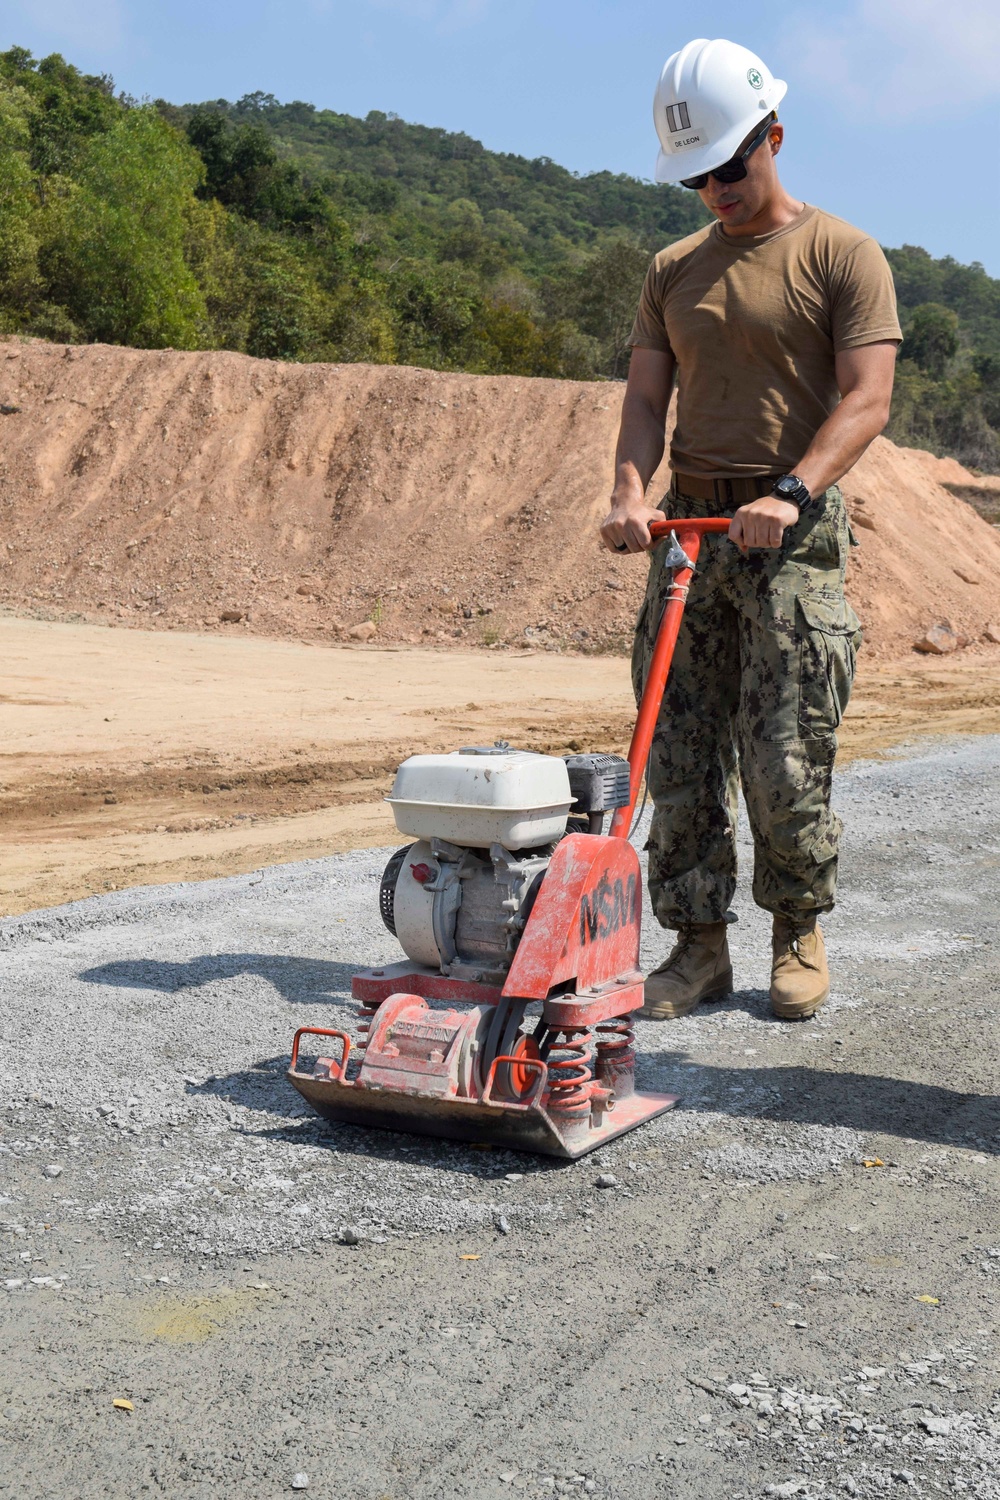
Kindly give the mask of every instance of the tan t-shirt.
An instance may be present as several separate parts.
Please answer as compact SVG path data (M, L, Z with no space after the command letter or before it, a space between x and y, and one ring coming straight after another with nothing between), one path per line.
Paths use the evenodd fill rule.
M770 234L744 238L727 236L719 223L680 240L657 254L646 277L630 345L673 353L677 363L677 418L671 446L671 465L676 472L716 477L793 472L816 432L839 401L834 353L876 341L901 339L891 271L877 242L842 220L807 204L792 223Z

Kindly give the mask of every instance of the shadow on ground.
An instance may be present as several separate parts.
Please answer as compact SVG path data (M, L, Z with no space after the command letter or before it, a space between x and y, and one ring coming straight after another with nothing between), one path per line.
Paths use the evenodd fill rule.
M214 981L228 980L247 975L256 975L270 982L289 1003L314 1002L324 997L341 1000L350 995L351 979L357 971L356 966L323 960L254 953L204 955L183 963L142 959L117 961L84 971L78 976L87 983L171 993L187 988L195 988Z
M817 1125L1000 1154L1000 1097L965 1093L937 1085L880 1075L796 1067L758 1068L724 1068L691 1064L685 1054L660 1054L656 1059L644 1058L640 1086L681 1093L679 1108L684 1111L779 1123ZM285 1076L289 1060L286 1054L189 1088L189 1092L215 1095L235 1104L298 1120L305 1105ZM320 1125L320 1138L340 1150L383 1156L395 1155L391 1149L372 1150L370 1142L383 1136L357 1127ZM418 1137L401 1135L395 1138L411 1147ZM265 1133L281 1136L288 1128L298 1135L297 1125ZM679 1082L675 1070L684 1067L685 1075Z
M697 1064L681 1052L641 1052L636 1073L639 1087L679 1093L681 1110L747 1119L836 1127L1000 1154L1000 1099L890 1076L797 1067L729 1068ZM79 976L87 982L170 993L185 988L246 975L264 977L291 1004L328 1000L340 1004L349 998L353 966L343 963L263 954L241 953L202 956L184 963L128 959L87 970ZM252 1110L288 1118L290 1125L262 1133L301 1135L303 1102L284 1075L290 1058L286 1055L262 1060L250 1067L188 1086L189 1093L213 1095ZM411 1153L415 1143L428 1150L431 1137L394 1136L350 1126L319 1126L321 1140L356 1154L389 1157ZM729 1004L763 1018L768 1009L766 992L743 991Z

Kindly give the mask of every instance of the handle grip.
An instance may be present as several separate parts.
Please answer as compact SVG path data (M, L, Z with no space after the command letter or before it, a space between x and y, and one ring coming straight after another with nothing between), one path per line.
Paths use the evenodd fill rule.
M699 538L703 535L712 533L719 534L727 533L732 520L728 516L718 518L697 518L690 520L673 520L666 518L659 521L652 521L649 525L650 535L654 543L674 531L684 529L697 532ZM620 553L628 553L628 547L623 542L613 549Z
M672 519L665 518L661 521L651 521L649 528L651 537L656 541L676 530L684 546L684 532L695 532L700 537L707 534L723 534L728 532L732 517L720 517L718 518Z

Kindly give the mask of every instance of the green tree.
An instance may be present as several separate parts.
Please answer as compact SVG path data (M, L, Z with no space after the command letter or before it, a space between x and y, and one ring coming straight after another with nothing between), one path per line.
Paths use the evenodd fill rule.
M476 351L471 368L484 372L559 378L587 378L592 374L594 354L593 344L568 320L537 322L522 308L486 302L479 310L473 329Z
M29 94L0 77L0 327L8 331L21 326L41 288L38 266L38 201L30 160L30 121L33 108Z
M29 93L34 106L30 121L30 152L32 169L41 177L72 172L87 139L110 128L122 112L123 104L114 98L114 85L109 76L84 75L56 53L37 62L26 49L14 47L0 54L0 76Z
M305 189L299 168L291 162L281 162L269 131L255 119L234 126L226 115L215 108L199 107L188 119L186 129L187 138L200 155L205 167L205 178L198 195L218 202L267 226L307 230L326 223L331 205L321 191Z
M980 382L982 406L986 421L1000 433L1000 353L981 353L973 356L972 367Z
M205 319L200 346L246 351L253 312L249 282L245 264L251 253L240 239L240 226L217 201L205 202L193 198L185 210L184 261L196 280L205 304Z
M473 351L472 330L482 303L482 294L474 272L454 263L435 265L415 258L398 264L385 279L385 292L390 301L397 330L397 348L399 361L436 368L463 369Z
M88 140L74 177L54 180L48 211L48 232L40 259L54 300L64 305L89 339L148 347L199 348L208 322L204 296L184 256L188 214L203 171L200 158L151 107L126 111L109 130Z
M445 258L469 262L479 259L490 244L479 207L469 199L457 199L448 205L445 216L448 231L442 245L442 252Z
M933 377L940 379L945 373L948 364L958 350L959 319L955 312L939 303L927 302L919 305L914 309L905 336L901 352L904 357L913 360L920 368Z
M569 273L556 296L556 301L584 332L595 340L597 352L596 369L613 378L623 377L627 373L629 358L628 340L651 257L647 246L628 238L615 238L605 244Z
M280 237L249 224L237 230L248 313L248 325L245 344L246 352L257 357L294 360L315 358L326 324L331 320L334 308L309 267Z

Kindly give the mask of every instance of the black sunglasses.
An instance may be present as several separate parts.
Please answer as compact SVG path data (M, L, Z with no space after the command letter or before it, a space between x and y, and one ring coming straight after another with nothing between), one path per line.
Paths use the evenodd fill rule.
M683 187L695 190L702 190L707 184L710 176L715 177L717 181L728 184L744 179L747 175L747 160L766 138L775 121L773 113L760 131L743 151L715 169L697 176L680 180Z

